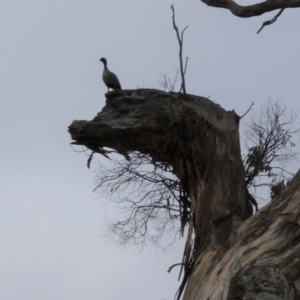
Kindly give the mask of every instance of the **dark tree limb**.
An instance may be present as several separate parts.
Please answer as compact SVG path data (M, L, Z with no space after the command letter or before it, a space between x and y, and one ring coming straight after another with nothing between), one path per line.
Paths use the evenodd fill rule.
M264 1L254 4L245 6L237 4L235 1L231 0L200 0L209 6L228 9L237 17L247 18L261 15L265 13L273 11L278 9L291 8L296 8L300 7L300 0L268 0Z

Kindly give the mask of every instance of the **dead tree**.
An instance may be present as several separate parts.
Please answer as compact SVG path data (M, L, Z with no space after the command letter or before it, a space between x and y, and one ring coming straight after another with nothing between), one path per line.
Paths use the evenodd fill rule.
M129 152L134 151L151 156L154 162L162 163L170 167L187 190L191 201L191 214L189 226L194 231L193 251L189 255L188 263L178 298L185 288L183 299L187 300L198 299L204 300L227 299L266 299L292 299L300 288L300 174L297 174L287 188L268 205L254 215L246 192L244 168L240 153L239 132L239 117L232 111L226 111L208 99L196 96L141 89L119 91L107 94L106 106L92 121L75 121L68 127L75 144L85 146L94 152L108 156L111 148L130 160Z

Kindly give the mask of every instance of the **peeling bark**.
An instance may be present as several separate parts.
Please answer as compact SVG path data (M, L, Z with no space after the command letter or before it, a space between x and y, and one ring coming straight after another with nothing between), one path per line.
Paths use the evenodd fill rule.
M264 266L254 266L247 269L241 272L238 272L236 276L232 279L232 283L229 289L229 294L228 299L244 299L267 300L294 299L295 297L295 287L288 282L285 277L279 269L271 266Z
M215 249L208 249L200 254L196 262L193 271L186 289L185 300L190 299L258 299L295 299L288 297L279 297L278 293L278 289L270 288L276 280L275 275L264 276L262 268L259 279L266 282L259 287L250 292L256 295L251 298L245 296L238 298L239 288L234 282L243 280L249 290L253 284L242 278L243 272L247 271L248 277L255 276L258 270L252 267L259 266L271 266L278 269L282 273L285 278L284 282L292 282L299 292L300 286L300 171L292 182L283 192L270 203L254 215L245 221L239 228L236 235L232 236L225 246ZM291 283L289 289L285 288L290 296Z
M129 151L137 151L151 155L154 161L162 162L171 166L190 196L194 216L192 225L195 233L195 246L194 261L184 295L184 300L247 299L290 299L292 282L299 289L300 281L300 174L296 176L292 183L286 188L281 196L276 198L267 206L252 216L251 206L246 194L244 169L240 153L239 134L239 117L232 111L226 111L217 104L206 98L152 90L127 90L108 93L105 107L92 121L75 121L68 127L75 144L83 145L95 152L106 154L107 148L113 149L129 160ZM282 286L284 290L279 293L277 288L259 291L256 287L257 278L264 278L264 283L258 287ZM270 294L269 298L262 298L265 292ZM254 295L250 287L254 285Z

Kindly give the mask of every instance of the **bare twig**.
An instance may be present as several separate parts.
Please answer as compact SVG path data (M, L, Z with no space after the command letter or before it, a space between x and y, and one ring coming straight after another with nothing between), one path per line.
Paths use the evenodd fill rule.
M174 267L183 265L183 263L179 263L175 264L172 264L174 265L170 266L167 272L170 273L171 271Z
M160 74L162 78L162 79L158 81L158 84L162 87L164 91L171 92L175 92L175 86L178 80L179 73L179 69L177 69L175 70L175 74L172 80L168 75L168 74L172 73L170 72L166 74Z
M285 8L282 8L277 15L276 15L270 20L264 22L261 27L258 31L257 34L261 33L260 32L264 27L265 26L273 24L282 13L283 12Z
M173 27L176 33L179 45L179 54L180 70L182 82L181 85L180 92L183 91L183 94L186 94L185 79L185 74L187 66L187 63L188 59L186 59L186 63L184 68L183 65L182 53L183 43L183 36L184 32L188 27L187 25L182 31L180 36L179 31L179 30L175 22L175 14L174 5L171 5L172 13Z
M247 116L247 114L251 109L254 104L254 100L249 108L240 118L241 120L246 114Z
M141 249L149 242L158 246L163 236L175 237L180 233L177 227L179 223L178 221L182 220L183 227L189 221L190 215L190 199L181 197L182 191L180 180L175 176L170 168L166 168L166 163L153 162L151 156L135 152L130 152L130 161L114 159L109 167L100 164L100 169L97 173L97 185L95 190L100 189L102 194L106 195L111 198L114 202L118 203L124 212L124 219L120 221L112 220L107 220L107 235L111 239L115 239L120 246L133 245Z
M90 168L90 166L93 156L95 152L92 152L89 157L87 163L87 167Z

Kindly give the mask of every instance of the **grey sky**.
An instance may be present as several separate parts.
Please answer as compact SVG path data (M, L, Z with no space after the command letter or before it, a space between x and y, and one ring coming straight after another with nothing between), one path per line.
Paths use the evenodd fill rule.
M189 25L184 37L184 54L189 57L186 79L187 93L209 97L226 109L236 111L241 116L255 100L255 111L270 96L284 100L287 107L297 112L299 105L300 39L296 29L300 27L299 10L286 10L274 25L265 28L258 36L256 32L264 21L273 17L274 13L251 19L238 19L225 10L209 8L198 0L184 1L103 1L55 0L49 1L27 0L2 0L0 4L1 127L0 224L0 298L6 300L48 300L52 299L93 300L99 299L146 300L172 299L178 286L176 268L171 274L167 273L168 266L181 261L182 250L180 242L172 252L164 253L154 249L139 254L129 249L123 253L102 236L105 214L120 214L114 207L106 207L107 200L92 192L94 185L94 171L86 168L87 156L75 152L71 147L67 127L74 119L91 119L101 110L105 101L104 94L107 90L101 79L103 66L98 59L103 56L107 58L109 69L117 74L124 89L145 88L159 88L160 73L168 73L178 67L178 44L172 27L170 4L175 3L177 24L180 28Z

